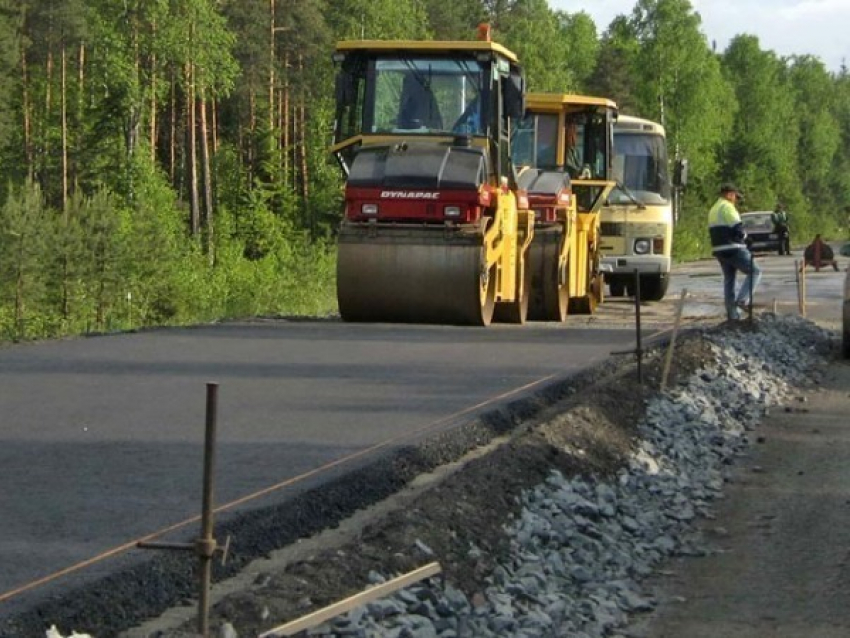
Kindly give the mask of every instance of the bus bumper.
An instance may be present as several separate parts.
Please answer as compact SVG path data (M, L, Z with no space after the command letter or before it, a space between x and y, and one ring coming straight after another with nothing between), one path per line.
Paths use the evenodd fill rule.
M618 256L602 257L600 263L600 270L606 273L606 279L611 280L612 276L623 276L627 275L633 277L636 269L640 275L663 274L669 273L671 268L671 261L669 257L654 255L647 256Z

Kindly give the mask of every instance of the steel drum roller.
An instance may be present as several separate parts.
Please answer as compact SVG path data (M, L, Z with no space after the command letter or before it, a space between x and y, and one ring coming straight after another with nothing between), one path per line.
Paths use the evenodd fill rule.
M470 325L488 325L492 318L496 284L486 269L482 236L478 232L467 233L439 228L401 229L396 227L382 236L380 229L360 225L354 226L343 225L339 237L337 274L337 295L340 314L345 321L373 321Z
M529 304L528 316L529 320L538 320L564 322L568 313L568 289L566 273L559 273L559 258L563 236L562 229L538 229L536 231L528 252L528 264L531 271L531 296Z

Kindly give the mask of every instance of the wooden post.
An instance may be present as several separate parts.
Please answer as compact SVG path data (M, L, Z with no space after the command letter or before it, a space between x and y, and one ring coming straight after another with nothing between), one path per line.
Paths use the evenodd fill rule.
M298 619L272 629L260 634L258 638L273 638L281 636L291 636L317 626L325 621L347 612L370 601L387 596L395 591L440 573L441 568L438 562L428 564L413 571L371 588Z
M797 296L798 304L798 312L802 315L803 312L802 305L801 278L801 273L804 266L801 266L801 262L795 260L795 280ZM806 262L802 262L803 265Z
M687 294L687 289L682 289L679 303L677 304L673 330L670 342L667 349L663 370L660 388L662 392L666 389L668 377L677 335L680 325L685 301Z

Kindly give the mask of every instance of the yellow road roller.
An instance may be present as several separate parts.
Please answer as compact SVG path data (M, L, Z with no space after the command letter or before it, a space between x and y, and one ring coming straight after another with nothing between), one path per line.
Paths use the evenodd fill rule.
M488 325L493 319L522 324L527 316L529 274L525 265L535 225L525 197L518 190L510 152L510 130L524 114L524 76L515 54L490 40L458 41L342 41L336 45L336 113L333 152L346 175L345 208L338 235L337 297L340 315L346 321Z
M512 160L519 169L518 185L527 195L534 218L533 240L529 250L528 265L531 289L528 318L533 320L564 321L569 313L592 314L603 297L603 274L600 270L600 208L615 185L612 176L613 127L618 111L615 103L605 98L578 95L530 93L526 97L526 114L513 132Z

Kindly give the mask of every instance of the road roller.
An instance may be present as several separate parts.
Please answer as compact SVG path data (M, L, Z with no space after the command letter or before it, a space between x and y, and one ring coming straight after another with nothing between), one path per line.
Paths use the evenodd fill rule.
M535 223L511 161L511 129L524 115L525 79L515 54L488 38L468 41L342 41L336 45L336 110L333 152L345 174L344 211L338 234L337 296L340 315L344 321L427 323L487 326L492 320L524 324L528 312L530 276L526 263Z
M618 111L616 104L608 99L582 95L527 93L526 98L526 114L513 131L512 158L518 169L518 186L527 196L534 219L533 239L528 251L527 268L530 279L528 320L564 321L569 313L592 314L602 300L604 279L599 265L600 208L615 185L612 176L613 127Z

